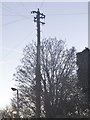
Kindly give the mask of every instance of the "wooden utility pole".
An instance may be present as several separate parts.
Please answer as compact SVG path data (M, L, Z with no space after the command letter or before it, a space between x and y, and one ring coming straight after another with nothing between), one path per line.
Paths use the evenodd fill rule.
M41 80L40 67L40 23L45 24L45 23L40 21L40 19L44 19L45 17L45 16L42 12L41 14L38 8L38 11L34 11L30 12L34 14L35 12L36 14L36 16L34 18L34 22L38 23L37 24L37 57L36 70L36 117L39 118L40 118L40 117L41 109L40 111L41 107L41 101L40 97L41 93Z

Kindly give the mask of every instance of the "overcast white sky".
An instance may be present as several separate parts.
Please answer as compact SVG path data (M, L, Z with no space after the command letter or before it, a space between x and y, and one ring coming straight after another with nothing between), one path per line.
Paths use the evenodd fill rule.
M2 0L4 1L0 4L0 17L3 19L0 19L0 38L2 34L2 38L0 42L0 108L1 108L9 104L11 99L13 95L13 91L11 91L11 87L14 87L14 81L12 81L13 75L18 64L19 65L20 64L20 60L22 57L22 51L26 44L27 44L33 40L36 40L36 26L34 22L33 21L33 15L31 15L31 11L36 10L38 9L36 8L40 8L40 11L44 13L46 15L45 22L46 24L43 26L41 26L41 39L47 37L56 37L60 39L66 40L66 43L69 48L75 45L77 52L81 51L86 47L88 46L88 1L86 0L79 0L77 3L77 0L72 0L73 2L68 1L68 0L63 2L59 0L58 4L55 0L53 4L53 2L49 2L45 3L47 1L45 0L41 0L41 2L38 2L35 0L35 2L30 2L30 0L25 0L29 2L25 2L24 0L20 0L17 2L16 0L12 0L12 2L7 2L6 4L6 0ZM24 1L23 2L23 3L20 2ZM1 10L2 7L2 12Z

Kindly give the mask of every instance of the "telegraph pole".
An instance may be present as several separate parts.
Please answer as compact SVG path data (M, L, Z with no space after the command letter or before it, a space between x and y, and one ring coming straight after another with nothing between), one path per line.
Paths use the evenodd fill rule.
M40 22L41 24L45 24L45 23L40 21L40 19L45 19L45 16L42 12L41 14L38 8L38 11L34 11L30 12L34 14L35 12L36 14L36 16L34 18L34 22L38 23L37 24L37 58L36 63L37 61L36 66L36 117L39 118L40 118L40 114L41 110L40 111L41 107L41 101L40 97L41 93L41 80L40 67Z

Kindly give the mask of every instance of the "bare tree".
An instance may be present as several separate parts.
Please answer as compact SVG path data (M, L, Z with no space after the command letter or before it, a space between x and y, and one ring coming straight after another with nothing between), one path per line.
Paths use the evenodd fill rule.
M14 113L13 112L15 111L13 111L11 106L6 106L5 108L1 109L0 110L0 119L6 118L10 118L14 117Z
M61 40L57 40L56 38L50 38L46 39L43 39L42 43L41 44L41 88L41 117L48 117L46 118L53 117L58 117L56 116L63 117L67 117L78 116L81 114L76 112L80 110L80 102L81 98L80 98L82 94L80 89L77 88L77 84L78 82L76 70L77 70L76 61L76 51L74 47L70 48L72 49L67 49L65 45L65 42ZM35 94L36 86L35 72L36 68L36 45L34 44L28 44L23 51L23 53L24 57L21 60L22 65L18 66L15 74L14 75L14 79L17 83L17 85L19 92L19 104L21 113L25 116L28 117L34 116L35 118L36 108L36 98Z

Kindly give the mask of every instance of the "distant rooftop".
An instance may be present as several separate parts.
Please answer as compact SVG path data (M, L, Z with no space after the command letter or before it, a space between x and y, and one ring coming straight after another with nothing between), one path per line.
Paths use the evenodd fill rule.
M78 52L77 55L82 53L89 52L90 52L90 49L88 47L84 47L86 48L81 52Z

